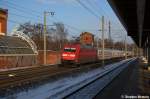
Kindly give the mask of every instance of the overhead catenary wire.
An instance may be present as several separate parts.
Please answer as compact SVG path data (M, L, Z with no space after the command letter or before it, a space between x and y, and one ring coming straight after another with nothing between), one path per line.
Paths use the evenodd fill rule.
M110 18L110 16L107 11L105 11L103 7L100 5L98 5L100 4L95 1L97 0L92 0L91 4L92 2L95 6L95 7L99 8L101 12L104 12L102 13L106 16L104 17L107 17L108 20L112 22L111 23L115 25L115 26L119 24L115 22L115 21ZM118 21L120 25L121 24L122 25L120 22L120 21ZM107 21L106 18L105 21ZM89 1L90 0L88 0L88 1ZM105 1L106 1L107 0L105 0ZM123 27L123 29L124 29L124 28Z
M9 3L9 7L18 11L21 12L27 13L29 15L33 15L32 17L28 16L19 15L14 13L10 13L13 15L19 16L25 18L29 18L31 21L31 18L35 19L34 18L33 16L38 17L40 21L43 21L41 20L40 19L43 18L43 17L38 14L41 13L35 10L31 9L29 10L33 12L29 12L23 9L28 9L28 8L21 6L9 1L5 1L7 2L8 5ZM78 31L82 32L83 30L77 28L68 24L65 23L63 24L70 28L75 30ZM55 20L59 20L55 17L54 16ZM19 7L22 9L20 9L16 8ZM79 2L80 2L80 1L79 0ZM83 3L82 2L82 4L83 4ZM18 7L16 7L16 6L17 6ZM33 13L34 13L35 14L33 14Z
M104 17L108 17L109 19L109 14L107 13L106 12L103 8L103 7L100 6L102 5L98 5L98 3L94 0L92 0L92 3L98 8L100 8L100 11L106 16Z
M17 6L8 5L8 7L13 9L19 12L29 14L31 17L31 15L35 17L42 18L44 18L39 15L33 14L33 13L23 9L19 8L15 7Z
M111 20L109 16L111 16L107 13L105 13L107 12L103 9L104 8L99 5L98 4L96 1L92 0L93 1L89 0L84 0L89 4L91 5L89 6L92 6L94 11L98 12L96 13L101 13L102 17L103 15L107 17L105 20L106 21L107 21L107 20L112 22L116 24L116 23ZM99 10L99 8L100 8L100 9ZM106 23L107 23L108 22L106 22Z
M23 18L31 20L36 18L34 18L34 17L22 15L10 12L8 12L12 15L17 16ZM40 18L39 20L42 22L42 20Z
M12 15L15 15L19 17L19 16L25 18L30 19L31 20L37 18L35 17L40 18L37 20L40 20L42 23L42 20L39 19L42 19L44 18L39 14L42 13L38 11L33 9L30 9L26 7L20 5L14 4L16 3L9 1L7 1L3 0L8 3L6 4L11 8L16 10L17 11L18 11L22 13L27 13L25 16L13 13ZM89 8L89 7L82 2L80 1L82 0L75 0L81 3L78 3L87 10L93 15L97 18L99 18L99 16L94 12L96 11ZM70 29L71 29L78 32L83 32L83 29L80 29L76 27L72 26L71 25L64 22L63 23L64 25ZM96 8L96 7L99 8L96 6L96 3L98 5L94 0L93 0L93 3L95 2L95 6L94 8L94 4L93 4L93 8L97 9ZM15 23L15 21L18 25L19 23L20 22L16 22L16 21L11 19L11 22L14 23ZM106 16L106 12L102 9L101 10ZM91 29L85 29L84 30L88 31ZM112 31L120 31L118 30L113 30L112 28ZM55 17L54 18L55 20L59 20ZM103 8L101 6L98 7ZM27 10L25 9L29 9L29 11ZM92 1L87 0L90 2ZM97 10L98 13L98 8ZM95 29L94 31L96 31ZM26 16L27 15L29 16Z
M31 12L24 10L25 9L29 9L25 7L19 5L19 6L14 3L13 3L9 1L10 2L6 1L8 3L6 4L10 4L8 6L11 8L20 12L26 13L30 15L33 15L32 18L33 16L37 17L41 19L43 19L43 17L39 15L40 12L33 10L33 9L29 11L33 11ZM75 27L65 23L62 23L65 25L70 28L81 32L81 29L79 29ZM25 16L20 15L12 13L12 15L20 16L21 17L25 17L23 18L27 17L25 18L30 18L32 17ZM57 18L54 19L59 20ZM16 6L17 6L17 7L16 8ZM18 9L18 7L19 7L19 8ZM34 14L33 13L34 11ZM16 23L17 23L17 22L16 21ZM54 22L53 21L53 23L54 23Z
M36 10L30 9L20 5L18 5L10 1L4 1L7 2L8 5L11 5L11 8L22 11L26 13L29 13L33 15L33 13L39 14L37 15L34 14L34 16L36 16L42 18L39 13L41 13ZM101 6L98 7L100 7L102 12L104 12L105 16L107 14L107 16L109 15L105 12ZM31 12L25 11L24 9L29 9L31 11L33 12ZM80 2L81 5L81 2L83 6L84 4L84 6L86 5L79 0L76 1ZM93 0L91 3L93 2L97 5L99 4L95 3L97 2ZM21 9L17 9L16 6L20 8L23 8ZM91 13L94 13L91 9L89 10L93 12ZM88 7L85 8L90 9ZM90 2L89 0L87 1ZM13 7L12 8L12 6L13 6ZM95 8L96 8L96 7L95 6ZM96 14L96 16L97 16L97 15Z
M107 12L106 14L106 11L100 6L98 6L102 9L101 10L106 16L109 20L110 22L111 20L111 24L112 22L115 26L119 24L110 19L110 14L109 16ZM77 2L87 10L92 14L93 14L93 11L89 8L82 2L80 0L76 0ZM125 28L122 26L121 27L123 28L119 29L112 29L112 31L121 31L126 32ZM88 3L92 4L92 2L88 0L86 0ZM98 5L98 3L95 3L97 2L93 0L93 3L94 1L95 5ZM96 9L97 8L93 5L91 5L92 7ZM96 17L98 17L97 14ZM95 12L94 15L95 17ZM120 20L119 23L120 25ZM107 21L106 23L108 23ZM95 29L94 31L96 31ZM90 9L90 10L89 11L89 9ZM97 11L98 13L98 10ZM91 13L91 11L92 11L92 12ZM105 21L106 21L106 20L105 19ZM121 25L122 25L122 24L121 23ZM98 31L99 31L99 30L98 29ZM106 29L106 31L107 31L107 30Z
M82 2L80 0L76 0L79 4L89 12L94 16L97 18L99 18L99 16L92 10L88 7Z
M85 0L93 9L94 10L99 14L102 16L106 14L103 13L103 10L101 10L100 11L99 6L95 5L94 0Z
M94 13L93 10L92 10L82 2L79 0L75 0L83 7L93 15L98 18L100 17ZM86 0L86 2L91 4L92 7L96 9L96 6L94 6L94 4L92 2L96 3L95 4L95 5L99 5L95 2L97 1L92 0L94 1L90 2L92 1ZM98 7L100 7L102 12L109 18L109 15L104 11L106 10L102 10L104 9L100 6ZM114 24L118 24L114 22L115 21L109 20L110 21ZM98 9L97 12L99 12ZM106 19L104 20L107 21ZM105 22L107 23L109 22ZM95 29L94 31L96 31ZM92 4L93 4L93 5L92 6ZM122 30L123 30L123 29L122 28ZM115 29L115 31L116 31L116 30ZM118 31L118 30L117 29L117 31Z
M17 7L17 8L28 9L30 11L32 11L32 15L33 13L38 14L39 17L41 17L39 13L41 13L39 11L31 9L28 8L20 5L15 4L14 2L8 1L2 0L8 3L5 5L10 5L14 7L18 6ZM27 11L27 13L28 13L28 12Z

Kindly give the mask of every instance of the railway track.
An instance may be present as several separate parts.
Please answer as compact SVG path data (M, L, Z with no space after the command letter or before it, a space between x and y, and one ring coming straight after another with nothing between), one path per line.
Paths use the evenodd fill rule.
M94 76L90 82L91 77L89 80L89 83L88 80L86 84L84 84L78 88L73 88L76 89L71 92L69 92L69 94L63 96L64 99L84 99L82 98L88 99L92 99L100 92L105 88L108 86L109 86L110 82L112 82L113 79L119 75L121 71L129 65L132 65L136 60L135 59L127 61L125 63L121 64L122 66L119 65L114 68L112 68L105 71L107 72L103 72L98 75L96 75L94 79Z
M64 77L64 76L69 74L70 73L75 73L84 71L88 71L95 68L99 67L101 64L101 62L94 64L85 64L85 66L73 68L64 67L52 66L41 66L34 68L30 68L18 70L8 71L4 72L0 72L0 95L7 95L5 94L13 91L11 90L24 89L27 87L34 86L48 82L48 80L53 80L61 78L59 77ZM106 59L105 64L108 64L113 62L120 61L120 59L113 59L109 60L107 60ZM10 76L11 75L13 76Z

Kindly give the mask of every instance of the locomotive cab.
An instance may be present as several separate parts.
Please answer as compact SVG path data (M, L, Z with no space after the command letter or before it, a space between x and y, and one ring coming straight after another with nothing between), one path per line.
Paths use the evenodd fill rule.
M62 52L62 57L61 55L62 59L61 57L62 61L62 64L67 63L67 64L70 63L75 63L75 61L77 57L79 50L79 49L78 45L72 45L74 46L69 45L71 46L67 45L69 46L65 46Z
M78 44L73 44L71 45L66 45L63 50L62 53L61 57L62 63L63 64L67 63L68 64L72 63L76 65L87 63L94 62L97 60L97 50L91 46Z

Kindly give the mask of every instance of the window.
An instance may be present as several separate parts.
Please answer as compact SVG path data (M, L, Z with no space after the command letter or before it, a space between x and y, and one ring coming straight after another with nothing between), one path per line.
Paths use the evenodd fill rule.
M64 48L64 51L67 52L75 52L76 50L76 48Z

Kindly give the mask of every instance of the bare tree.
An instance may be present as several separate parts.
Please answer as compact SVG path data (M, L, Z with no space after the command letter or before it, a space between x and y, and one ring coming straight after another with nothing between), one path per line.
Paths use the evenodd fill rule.
M69 41L67 39L67 35L68 33L63 24L64 23L54 23L55 27L48 27L47 25L46 35L47 33L47 49L50 50L60 50L65 43L65 42ZM44 43L43 36L43 26L44 28L43 24L31 24L31 22L27 22L25 23L20 25L18 29L20 31L22 31L32 39L34 39L32 40L36 43L38 50L42 50L43 48L43 41Z
M62 48L63 45L64 47L64 45L67 41L67 35L68 33L67 28L66 30L63 23L54 23L55 26L56 24L56 33L55 37L56 35L56 40L58 43L60 48Z

